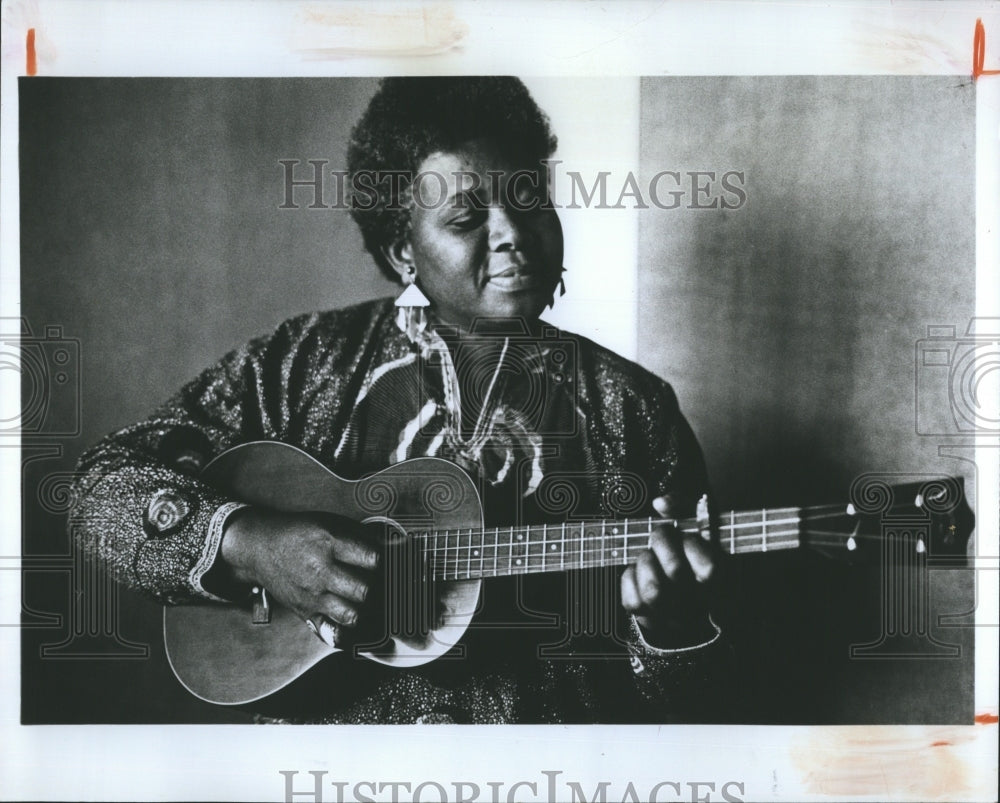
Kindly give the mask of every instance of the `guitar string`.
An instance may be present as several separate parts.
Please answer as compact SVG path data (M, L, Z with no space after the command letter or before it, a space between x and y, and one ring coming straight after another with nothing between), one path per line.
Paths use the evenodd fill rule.
M603 538L646 539L653 533L651 528L631 532L595 534L601 526L595 524L584 536L551 537L510 540L506 546L500 544L499 538L485 538L489 531L472 530L463 537L449 530L439 533L413 532L409 536L431 543L437 543L438 552L465 551L472 549L516 549L522 546L531 547L565 544L595 544ZM719 539L726 542L735 541L740 543L753 542L791 534L799 535L799 529L774 531L763 529L753 533L740 533ZM881 540L881 535L846 531L806 529L806 537L818 535L866 540ZM702 530L695 528L686 528L679 531L684 534L701 534ZM438 543L443 539L447 542L452 537L456 540L454 545ZM501 529L513 535L510 527ZM799 523L787 520L777 523Z
M492 575L498 574L498 562L503 557L505 574L508 569L516 573L516 567L524 567L537 570L553 569L565 569L567 565L565 547L560 551L556 567L556 555L551 555L543 549L524 553L520 557L510 551L510 546L488 545L484 549L493 549L494 567ZM575 559L579 554L579 567L614 565L620 561L608 559L618 557L618 551L622 552L620 562L627 563L636 556L636 547L646 548L645 541L638 543L622 543L620 551L613 542L614 549L591 542L588 548L571 551L572 568L576 568ZM470 563L457 548L453 555L446 554L435 565L435 569L445 574L474 576ZM796 531L778 531L767 547L774 550L798 547L799 538L783 538L788 535L797 535ZM556 546L564 546L565 542L561 539L549 542ZM466 572L458 571L464 564Z
M609 561L606 556L594 551L581 551L578 563L575 559L569 562L560 559L559 565L547 562L545 554L532 554L527 556L523 562L504 566L495 566L491 571L483 569L478 573L470 571L464 572L458 571L457 564L443 563L434 566L434 577L438 580L454 580L501 576L529 573L541 573L591 568L605 568L615 565L627 565L635 558L624 551L621 559ZM797 548L801 544L796 540L775 541L769 548L775 550ZM829 546L843 547L843 540Z
M772 514L795 511L800 511L810 515L793 517L788 519L762 519L753 521L719 525L718 530L726 532L753 527L765 527L778 524L810 522L828 518L847 517L855 519L843 510L843 506L834 506L828 505L809 508L787 508L769 509L763 512ZM454 537L461 538L461 531L466 527L455 530L429 531L417 531L410 533L411 537L417 537L429 540ZM517 534L519 541L521 536L537 534L544 524L532 525L509 526L500 528L508 532L512 539ZM583 528L593 530L600 528L628 526L618 522L582 521L569 524L574 529ZM469 536L484 536L498 529L494 527L486 528L470 528ZM683 527L681 532L690 533L701 532L698 527ZM733 512L737 515L760 515L754 511ZM648 528L643 534L648 535L654 520L650 517ZM656 523L668 523L667 519L662 520L656 519ZM823 510L828 511L823 513L815 513ZM755 536L761 533L750 533ZM737 533L736 538L742 537Z
M498 572L498 563L501 557L518 565L524 560L545 565L551 560L555 564L556 556L539 547L551 546L560 548L558 559L560 567L565 567L567 551L573 559L579 554L580 566L613 564L618 561L608 561L608 556L617 558L618 541L611 541L611 547L598 545L596 537L587 539L573 538L550 539L545 543L525 543L526 550L518 558L515 553L516 544L459 544L454 547L448 547L454 554L439 549L437 554L444 553L434 564L437 569L451 568L453 572L461 560L472 563L467 553L474 557L478 551L493 550L494 574ZM767 534L766 549L773 550L798 547L802 544L797 530L783 530ZM811 536L830 536L833 540L823 541L814 537L809 540L814 546L844 547L852 536L838 531L811 531ZM624 533L616 537L621 540L624 562L628 562L628 553L637 547L646 548L648 533ZM740 546L736 553L765 552L763 533L737 536ZM853 540L882 541L882 535L854 534ZM570 550L566 550L566 543L581 546ZM599 563L586 564L588 555ZM485 556L480 556L481 564Z
M523 542L524 550L518 550L518 544L480 543L474 542L433 549L435 565L442 565L447 562L469 561L473 558L485 559L479 552L493 551L494 562L505 555L509 559L539 557L549 558L550 554L544 547L560 548L560 561L564 563L565 555L585 554L589 552L615 555L619 548L626 550L647 547L649 532L623 534L612 537L609 550L608 543L602 546L595 537L581 538L551 539L545 542ZM837 531L810 531L808 540L801 538L797 529L772 532L752 534L745 534L719 542L723 549L733 543L737 544L736 552L763 551L779 548L784 545L798 546L805 540L816 546L841 546L850 540L878 542L884 540L880 534L854 534ZM832 540L818 540L817 535ZM573 545L573 549L567 550L566 545Z
M461 531L427 532L414 534L435 543L435 552L443 552L442 559L434 562L435 572L439 571L459 577L458 562L464 558L466 563L465 576L476 576L471 567L472 557L480 558L480 576L488 576L483 565L486 550L493 549L493 576L499 573L497 564L503 549L509 551L504 560L513 561L509 571L545 570L550 559L555 563L556 556L549 553L543 547L559 548L559 569L566 569L566 544L580 544L570 552L579 554L579 565L570 568L603 566L617 561L609 561L606 544L608 521L599 522L580 522L578 536L576 522L571 525L572 537L548 538L547 524L506 528L509 540L508 546L502 548L499 542L500 528L493 528L494 544L487 540L491 528L468 528L468 541L463 544ZM783 524L801 524L822 519L848 517L856 519L838 504L800 508L761 509L761 520L741 521L719 527L729 535L719 540L728 541L732 554L754 551L761 552L798 547L802 540L799 530L768 531L768 527ZM851 540L882 540L878 535L812 529L806 531L810 542L817 546L843 547ZM645 528L633 519L632 526L640 526L640 532L629 532L630 522L611 522L613 538L621 539L622 558L624 563L629 562L628 552L636 546L635 539L647 539L651 533L653 519L649 517ZM766 517L790 512L811 514L775 519ZM757 511L731 512L729 516L757 516ZM609 556L617 559L617 541L613 540ZM681 527L683 533L699 534L701 529ZM831 536L835 541L820 542L816 536ZM524 547L520 557L515 557L515 545ZM758 532L740 533L735 530L761 528ZM442 550L437 543L442 536L446 539ZM448 540L452 535L457 540L453 548ZM625 528L623 533L616 532L619 527ZM542 538L538 541L539 526ZM514 544L515 532L518 544ZM747 549L748 543L755 548ZM561 529L565 534L566 524Z

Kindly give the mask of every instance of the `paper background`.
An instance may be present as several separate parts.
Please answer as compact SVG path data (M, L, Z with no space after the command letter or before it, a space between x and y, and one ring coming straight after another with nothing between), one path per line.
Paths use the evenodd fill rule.
M17 316L18 219L13 75L23 72L25 31L35 26L39 75L300 75L462 72L635 76L667 73L875 73L946 74L964 82L971 68L971 35L976 17L984 17L988 33L995 31L995 8L987 5L774 7L622 4L611 8L529 4L372 7L250 4L235 19L217 4L187 4L182 15L171 4L125 4L11 3L4 6L3 316ZM17 678L5 670L3 708L5 755L2 794L13 798L282 798L285 789L278 769L299 770L298 790L312 768L339 780L541 780L540 769L559 769L591 790L598 779L612 780L619 796L629 780L648 790L656 781L743 781L747 800L859 793L878 798L984 799L995 795L996 727L883 729L639 728L535 728L416 731L409 729L256 729L19 727ZM977 169L987 171L977 184L977 314L994 314L996 239L996 162L985 162L996 151L997 103L987 75L977 83ZM980 501L977 537L981 587L977 642L976 714L996 714L995 627L995 591L995 508ZM612 257L626 264L638 242L638 221L609 210L621 240L612 240L607 229L592 229L581 253L603 257L580 264L581 279L561 312L569 329L594 318L592 302L606 282L599 268ZM601 116L601 134L618 146L606 158L635 164L639 93L632 78L602 90L618 114ZM628 316L609 314L598 337L628 354L637 329ZM17 621L20 606L15 571L3 574L3 623ZM986 441L977 462L980 489L996 490L996 453ZM5 504L3 556L19 554L17 506ZM535 93L565 142L567 130L558 117L574 113L547 100L540 81ZM608 302L610 311L634 304L635 285L625 276ZM2 449L5 488L16 489L20 474L15 449ZM16 627L3 628L5 668L18 665ZM4 557L3 569L17 569L16 559ZM126 393L121 403L146 406ZM593 148L585 139L567 150Z

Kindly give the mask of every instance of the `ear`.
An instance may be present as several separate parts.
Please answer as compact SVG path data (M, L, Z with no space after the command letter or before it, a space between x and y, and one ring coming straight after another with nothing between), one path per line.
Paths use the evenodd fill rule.
M408 237L382 247L382 253L386 261L399 275L401 280L404 284L414 276L414 265L412 248Z

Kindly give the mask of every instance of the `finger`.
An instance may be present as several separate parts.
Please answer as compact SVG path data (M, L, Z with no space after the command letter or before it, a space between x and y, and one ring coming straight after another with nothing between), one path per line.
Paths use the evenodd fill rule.
M665 577L674 582L688 578L691 573L683 544L684 540L680 533L673 527L657 526L651 535L649 545Z
M315 613L320 613L326 616L336 623L352 628L358 621L359 610L356 604L334 593L327 593L322 595Z
M624 609L631 612L635 612L642 609L642 604L639 593L636 577L635 566L630 564L621 575L621 595L622 605Z
M683 538L683 548L687 562L697 582L706 583L710 581L714 575L717 567L714 551L709 542L697 536Z
M694 507L691 500L688 496L672 492L669 492L654 499L652 503L654 509L662 518L671 519L679 519L686 518L692 515L694 511Z
M652 504L655 511L663 518L676 518L675 512L678 507L676 499L671 495L667 494L654 499Z
M653 608L659 600L662 588L666 581L657 557L649 550L645 550L639 556L635 564L635 578L639 599L642 606L648 608Z
M369 581L355 568L342 564L334 564L328 569L327 590L353 602L362 603L366 600L370 590Z
M311 617L306 619L306 623L314 634L323 641L331 648L335 648L340 640L340 627L322 614L315 614Z
M342 563L373 571L379 564L381 551L372 545L354 536L334 535L333 551L335 558Z

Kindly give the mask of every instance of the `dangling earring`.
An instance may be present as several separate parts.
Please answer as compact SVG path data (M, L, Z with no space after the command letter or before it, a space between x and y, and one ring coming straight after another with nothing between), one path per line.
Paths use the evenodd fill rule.
M562 274L566 273L566 268L562 267L558 285L559 289L559 295L560 297L564 296L566 292L565 282ZM555 299L555 291L554 289L552 297L549 302L548 308L553 308Z
M402 278L406 287L394 304L398 308L396 322L401 331L405 333L410 341L415 343L420 334L426 329L428 320L426 309L431 303L416 284L416 269L410 265Z

